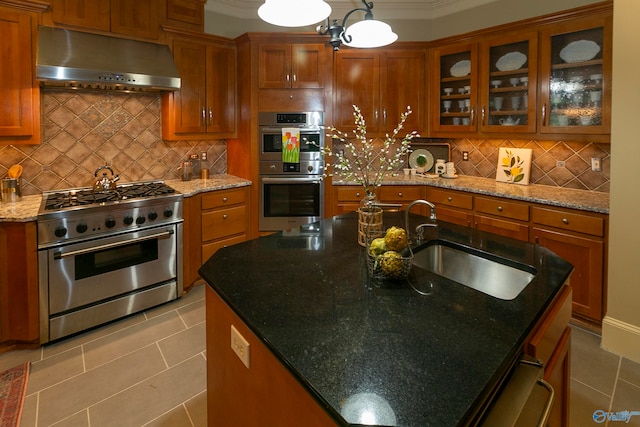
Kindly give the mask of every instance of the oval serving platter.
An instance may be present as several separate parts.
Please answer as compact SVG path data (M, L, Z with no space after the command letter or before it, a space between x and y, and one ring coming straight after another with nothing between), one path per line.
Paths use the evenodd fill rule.
M496 64L496 68L500 71L511 71L520 69L527 61L527 56L520 52L516 52L518 51L508 53L499 58Z
M561 50L559 55L561 59L568 63L587 61L592 59L600 52L600 46L595 42L588 40L578 40L568 44Z
M453 65L450 70L451 76L456 77L463 77L469 74L471 70L471 62L468 60L462 60Z

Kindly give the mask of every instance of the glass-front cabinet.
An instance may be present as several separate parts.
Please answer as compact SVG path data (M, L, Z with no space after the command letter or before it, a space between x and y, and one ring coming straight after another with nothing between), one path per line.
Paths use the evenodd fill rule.
M477 43L470 43L432 49L432 63L436 65L437 76L434 76L433 96L431 98L430 115L431 119L432 131L437 132L475 132L477 128L476 116L477 110L477 74L478 52Z
M532 133L536 131L536 98L538 55L538 32L520 33L514 35L506 35L484 42L480 46L480 131L487 132Z
M541 79L541 100L540 129L542 133L604 134L610 132L611 47L611 17L602 17L554 26L542 32Z

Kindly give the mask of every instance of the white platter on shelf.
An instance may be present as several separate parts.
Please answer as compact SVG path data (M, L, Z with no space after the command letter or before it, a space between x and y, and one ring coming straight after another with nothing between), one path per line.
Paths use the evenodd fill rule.
M410 167L416 169L419 167L423 167L425 171L429 171L433 167L434 161L433 156L431 152L425 149L417 149L411 153L409 159L409 163ZM423 166L418 166L417 159L420 157L424 157L427 163Z
M561 59L568 63L587 61L592 59L600 52L600 46L595 42L588 40L578 40L568 44L561 50L559 55Z
M527 56L520 52L510 52L500 57L496 63L496 68L500 71L511 71L519 69L525 64L527 60Z
M453 77L463 77L470 74L471 68L471 62L468 60L463 60L458 62L451 67L450 72Z

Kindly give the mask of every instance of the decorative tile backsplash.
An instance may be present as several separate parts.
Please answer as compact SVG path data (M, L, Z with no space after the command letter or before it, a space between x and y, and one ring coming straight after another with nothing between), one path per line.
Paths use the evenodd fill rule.
M91 186L95 180L94 173L99 166L109 164L120 177L120 182L127 182L154 179L179 179L178 166L191 155L207 152L210 174L226 173L226 141L163 141L161 137L160 95L50 90L42 90L43 140L40 145L0 145L0 176L5 176L9 166L20 163L23 167L23 195L36 194L49 190ZM422 140L450 144L451 155L459 174L482 177L495 178L499 147L531 148L533 152L530 183L603 192L609 192L610 174L610 144L556 141L473 139ZM591 171L592 157L602 158L602 172ZM469 160L463 161L463 151L468 152Z
M43 139L40 145L22 145L0 146L0 176L5 176L9 167L14 164L21 164L23 168L23 195L37 194L49 190L91 186L95 180L94 172L100 166L107 164L120 176L120 182L126 182L156 179L174 179L179 177L178 166L192 154L207 152L210 174L226 173L226 141L163 141L161 137L161 124L160 95L48 90L42 90L42 116Z

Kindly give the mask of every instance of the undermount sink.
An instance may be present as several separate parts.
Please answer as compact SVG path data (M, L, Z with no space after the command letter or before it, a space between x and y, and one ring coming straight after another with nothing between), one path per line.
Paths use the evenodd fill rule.
M502 300L512 300L518 296L534 278L536 272L534 268L526 265L517 264L502 258L482 253L447 241L434 241L419 247L414 250L413 266L420 268Z

